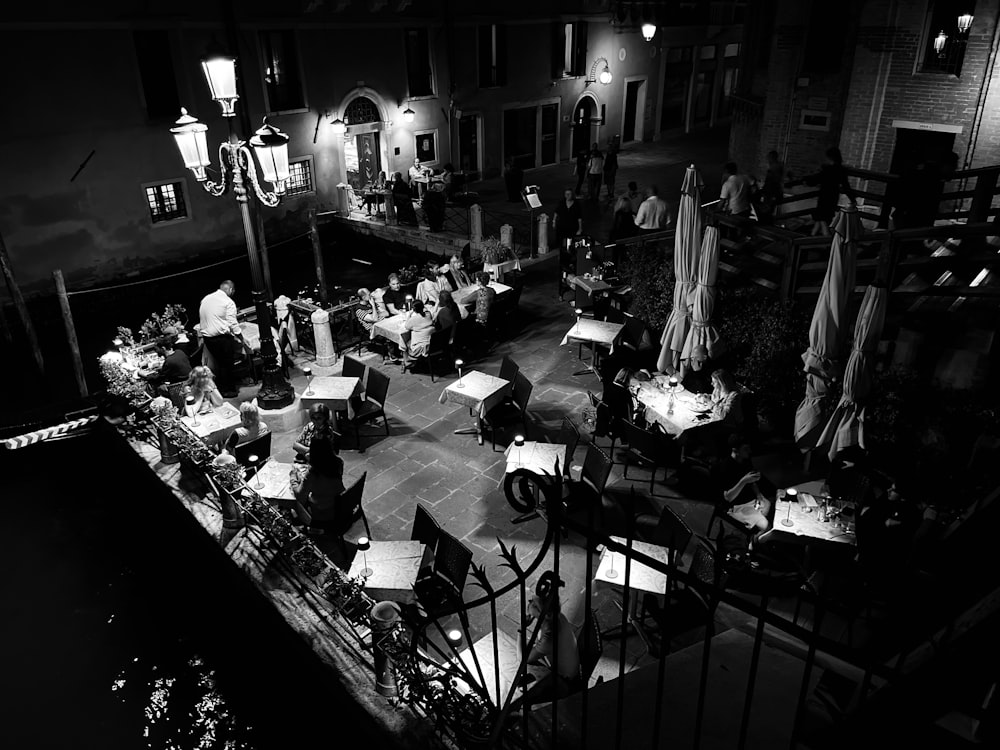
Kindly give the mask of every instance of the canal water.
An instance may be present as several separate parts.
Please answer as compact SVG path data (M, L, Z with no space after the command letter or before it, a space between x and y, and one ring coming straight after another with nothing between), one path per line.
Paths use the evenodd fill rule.
M0 453L0 494L4 516L0 528L0 557L6 585L0 603L0 631L4 655L0 669L0 748L164 748L185 749L302 748L365 736L374 748L393 746L299 638L158 479L111 428L92 435Z

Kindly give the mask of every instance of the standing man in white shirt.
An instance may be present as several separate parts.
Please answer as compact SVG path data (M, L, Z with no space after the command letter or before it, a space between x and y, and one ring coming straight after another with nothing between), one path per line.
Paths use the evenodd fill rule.
M658 188L655 184L646 189L648 197L639 207L634 220L635 224L641 231L650 233L664 230L672 222L667 202L658 196Z
M230 279L221 283L219 289L205 296L199 306L200 330L204 345L215 362L215 380L223 397L230 398L239 395L235 378L234 365L239 346L243 339L242 331L237 320L237 308L232 299L235 289L234 283Z
M722 210L734 216L751 217L751 186L749 178L745 175L739 173L737 163L729 162L723 166L723 176L724 180L720 195L721 205Z

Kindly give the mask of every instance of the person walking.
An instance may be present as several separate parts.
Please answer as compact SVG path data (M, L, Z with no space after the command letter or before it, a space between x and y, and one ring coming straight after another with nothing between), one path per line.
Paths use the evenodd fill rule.
M223 397L230 398L238 395L235 373L235 361L243 340L242 330L237 319L237 308L232 299L236 287L231 280L225 280L220 284L219 288L202 299L199 307L200 331L206 349L211 356L214 366L215 380Z
M553 213L553 219L555 235L561 251L565 248L569 240L583 233L582 209L572 190L568 189L564 191L564 199L558 204Z
M600 188L603 177L604 167L605 162L603 154L599 149L598 144L594 143L591 150L587 166L588 194L588 198L593 201L597 201L599 198Z
M616 174L618 170L618 154L617 147L610 148L604 161L603 172L603 179L606 189L608 201L614 200L614 189Z
M655 184L647 189L647 198L640 206L634 220L635 225L644 233L651 233L661 231L668 227L672 221L667 202L658 196L658 188Z
M836 147L830 147L825 153L824 161L818 173L806 177L789 185L802 184L819 187L819 193L813 215L814 222L810 236L831 236L830 227L842 193L847 195L851 205L856 205L856 195L849 183L840 150Z
M582 187L587 176L589 155L588 151L584 149L577 153L576 160L575 173L577 177L577 181L573 195L581 196L582 192Z
M727 162L723 168L723 175L724 181L720 194L721 208L724 212L734 216L749 218L751 214L751 184L749 178L745 175L740 173L737 164L733 162Z

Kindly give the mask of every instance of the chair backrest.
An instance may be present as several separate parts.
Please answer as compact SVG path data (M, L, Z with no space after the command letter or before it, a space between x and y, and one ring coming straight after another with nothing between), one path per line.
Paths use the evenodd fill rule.
M667 548L670 553L671 562L676 565L686 550L693 535L692 531L682 519L669 507L663 507L654 534L654 543Z
M619 308L611 306L608 310L606 318L606 322L618 324L625 323L625 317L623 312Z
M184 389L186 385L186 380L174 383L166 384L165 386L168 397L174 405L179 411L183 411L185 407L185 396Z
M348 355L344 355L342 377L357 377L363 381L365 372L366 366L363 362Z
M583 683L583 689L587 689L587 684L603 653L603 646L600 623L595 610L591 610L589 621L584 623L584 628L579 634L577 639L578 653Z
M581 478L589 481L599 493L603 493L612 469L612 461L595 443L589 443L583 466Z
M234 448L233 454L236 459L242 466L249 466L249 456L256 455L261 461L270 456L271 452L272 433L269 432Z
M442 354L446 352L454 331L449 328L436 331L432 334L428 347L428 354Z
M350 487L346 489L337 500L338 508L338 515L342 518L341 534L346 533L352 524L361 518L363 514L362 504L364 488L366 482L367 472L364 472Z
M368 400L373 401L384 407L389 387L390 377L375 368L370 368L368 376L368 386L366 392L366 396Z
M568 417L564 417L559 432L557 442L566 445L566 452L562 469L564 473L568 472L580 438L580 434L574 423Z
M435 549L441 532L441 528L437 521L421 503L417 503L411 532L411 540L419 541L427 545L433 550Z
M501 364L498 378L509 381L513 381L516 376L519 372L519 367L513 359L508 355L504 355Z
M522 373L518 372L514 379L512 394L512 399L522 413L526 411L533 388L533 384Z
M637 347L642 344L646 326L642 320L630 314L624 314L625 332L628 341Z
M440 576L453 587L453 593L460 597L464 587L473 557L472 552L456 538L446 531L441 529L435 551L434 572Z

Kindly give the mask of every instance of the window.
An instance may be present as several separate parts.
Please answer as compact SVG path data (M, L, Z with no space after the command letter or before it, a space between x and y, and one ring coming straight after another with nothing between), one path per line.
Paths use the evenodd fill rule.
M313 192L314 190L312 175L312 156L307 156L302 158L289 161L289 178L286 184L286 195L290 196Z
M305 109L306 105L295 35L293 31L261 31L261 43L268 108L269 112L278 112Z
M813 2L811 6L806 44L803 55L803 72L814 73L833 73L839 71L842 67L845 44L850 16L839 3L828 2Z
M936 72L959 76L963 65L969 31L962 32L958 27L958 17L963 14L975 15L974 2L959 3L935 1L928 14L928 24L925 29L925 38L921 72Z
M726 45L724 52L724 57L727 58L739 57L741 50L741 45L738 43L731 43Z
M504 86L506 82L507 50L506 37L506 28L500 24L478 26L478 38L479 88Z
M438 130L415 131L415 156L423 163L436 163L438 160L437 145L438 135Z
M587 74L587 22L574 22L572 23L556 23L553 28L553 47L552 74L553 78L562 78L568 76L581 76Z
M716 45L707 45L701 47L699 53L699 59L704 61L707 60L714 60L716 57Z
M168 33L162 30L138 30L133 32L133 37L137 62L147 114L150 119L176 118L179 112L180 104Z
M799 130L828 131L830 130L831 113L827 111L823 111L801 110Z
M358 125L362 124L380 122L382 118L376 105L371 99L359 96L352 100L345 109L344 119L345 125Z
M434 93L430 54L429 33L427 29L405 29L405 44L407 68L409 97L432 96Z
M184 197L183 181L144 185L143 187L150 214L151 222L154 224L182 219L186 219L188 215Z

